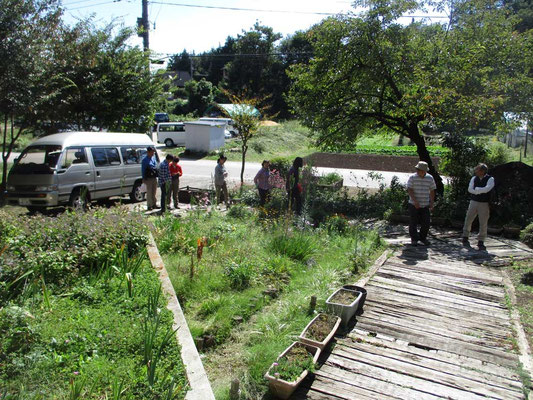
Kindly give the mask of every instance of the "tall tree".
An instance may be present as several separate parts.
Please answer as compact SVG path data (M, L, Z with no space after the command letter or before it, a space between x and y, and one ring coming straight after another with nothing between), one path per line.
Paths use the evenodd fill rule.
M443 191L443 183L430 158L421 128L429 124L438 129L447 124L457 129L473 128L481 121L499 119L507 101L515 94L521 84L531 85L524 73L524 62L520 60L525 41L512 30L512 24L499 9L487 7L493 2L489 0L454 1L450 25L425 25L419 21L403 26L396 21L403 13L415 11L419 6L416 1L400 0L389 2L372 0L363 2L370 7L361 17L343 16L328 19L313 29L312 36L315 55L308 65L298 65L292 68L289 74L295 82L290 92L290 101L303 123L317 131L320 144L341 150L344 145L352 145L358 136L384 126L408 138L416 144L419 158L429 164L431 173L435 178L439 192ZM354 5L363 5L362 0Z
M191 62L192 64L191 58L188 52L184 49L182 53L172 56L169 62L167 69L173 71L184 71L191 72Z
M45 66L47 58L46 50L50 42L56 36L56 29L60 22L61 13L56 0L0 0L0 7L0 130L2 141L3 176L0 188L0 196L4 193L7 176L7 161L20 135L34 121L35 111L50 93L46 83ZM16 118L18 126L14 127Z

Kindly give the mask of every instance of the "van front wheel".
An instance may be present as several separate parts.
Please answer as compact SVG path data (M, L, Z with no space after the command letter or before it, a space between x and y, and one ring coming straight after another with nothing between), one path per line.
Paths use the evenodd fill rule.
M136 182L133 186L132 192L130 194L130 198L132 202L141 202L145 200L145 193L140 191L141 186L141 182Z
M174 143L172 139L168 138L164 141L166 147L173 147L174 145Z
M70 196L69 203L69 207L74 210L79 211L86 211L88 208L88 193L86 188L77 188L73 190Z

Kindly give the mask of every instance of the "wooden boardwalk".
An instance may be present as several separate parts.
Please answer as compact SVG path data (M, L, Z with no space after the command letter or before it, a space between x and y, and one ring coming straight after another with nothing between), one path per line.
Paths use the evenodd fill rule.
M402 246L409 241L406 236L389 237L388 242L400 245L379 268L365 286L368 292L363 314L357 316L355 325L347 330L347 334L337 339L331 351L322 356L314 378L309 380L293 395L293 399L519 399L525 398L518 370L519 356L513 336L513 323L507 308L503 274L497 266L509 258L533 258L533 251L515 241L491 238L486 241L487 251L482 252L462 246L457 233L443 233L433 239L430 248Z

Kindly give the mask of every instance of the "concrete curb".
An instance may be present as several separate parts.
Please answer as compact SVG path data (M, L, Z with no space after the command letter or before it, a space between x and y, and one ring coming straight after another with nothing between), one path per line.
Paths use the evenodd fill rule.
M167 308L173 313L174 317L173 328L177 330L176 337L181 347L181 356L185 367L188 380L190 385L190 389L185 398L187 400L216 400L207 376L185 318L164 264L159 253L153 236L150 234L147 249L152 266L158 272L163 292L168 302Z

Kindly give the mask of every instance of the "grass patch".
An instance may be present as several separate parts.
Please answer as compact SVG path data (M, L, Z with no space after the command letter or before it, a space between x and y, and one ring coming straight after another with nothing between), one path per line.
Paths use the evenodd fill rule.
M252 162L261 162L265 159L269 159L281 157L293 158L297 156L304 157L317 151L310 136L310 131L306 128L296 121L283 122L276 126L263 126L255 137L249 141L249 148L246 155L246 160ZM227 144L208 157L208 159L217 159L219 153L224 153L230 161L241 161L242 157L241 150L241 142L237 139L233 139L225 143Z
M316 312L325 311L325 299L343 283L355 281L359 273L365 270L382 249L382 244L377 234L349 224L341 230L331 229L326 225L322 228L311 228L306 225L288 220L265 220L253 215L247 218L224 216L214 211L203 213L193 213L182 219L167 217L156 222L156 241L166 243L171 236L176 242L189 243L203 236L207 237L208 246L204 247L201 259L197 260L196 251L182 246L167 247L162 256L194 337L212 346L204 350L204 362L217 399L227 399L231 379L240 378L243 398L262 398L268 390L263 376L272 362L298 336L314 315L308 315L310 297L314 295L319 299ZM190 278L191 256L194 263L195 275Z
M57 399L96 399L111 398L134 399L184 398L188 385L177 342L172 331L172 316L160 291L159 281L143 250L146 239L144 224L134 216L124 220L120 210L95 210L85 214L66 213L55 218L16 216L3 213L0 225L0 360L0 398ZM130 247L122 246L127 241Z

